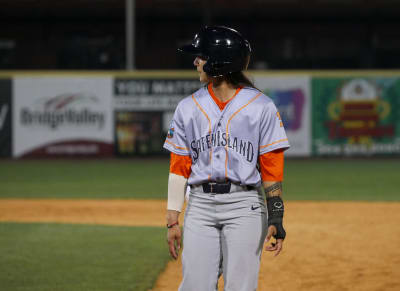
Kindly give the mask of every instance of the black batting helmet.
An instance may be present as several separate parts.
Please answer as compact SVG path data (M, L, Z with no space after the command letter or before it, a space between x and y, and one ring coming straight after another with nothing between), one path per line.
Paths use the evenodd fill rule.
M196 56L200 56L208 60L202 69L209 75L213 77L222 76L226 74L246 70L251 52L251 48L249 42L237 31L231 28L223 26L206 26L199 31L195 36L192 43L179 48L178 51L191 54Z

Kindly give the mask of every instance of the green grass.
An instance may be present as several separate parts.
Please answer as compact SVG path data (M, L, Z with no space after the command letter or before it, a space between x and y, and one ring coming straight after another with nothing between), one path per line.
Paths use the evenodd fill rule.
M157 198L166 199L166 192L169 166L168 159L150 160L139 159L123 160L115 159L111 160L0 160L0 198L146 198ZM383 201L400 201L400 159L287 159L285 166L284 194L286 199L293 200L360 200Z
M73 291L94 290L98 291L123 290L146 291L152 287L157 277L169 259L169 255L165 242L165 228L97 226L58 224L32 224L0 223L0 289L10 291L28 290L33 291L46 291L69 290Z
M291 200L341 200L390 201L400 201L400 159L310 159L308 160L290 160L286 161L285 179L283 184L285 198Z
M154 160L146 160L140 159L128 160L109 159L105 160L6 160L0 161L0 197L41 198L153 198L166 198L169 164L168 159Z

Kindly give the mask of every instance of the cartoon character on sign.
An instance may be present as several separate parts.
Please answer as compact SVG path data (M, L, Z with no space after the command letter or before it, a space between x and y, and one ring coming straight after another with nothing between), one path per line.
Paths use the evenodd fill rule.
M130 154L135 151L135 144L137 136L134 126L131 121L132 117L131 116L132 114L128 112L118 112L116 116L117 116L116 132L119 150L120 153L125 153Z
M266 90L265 93L272 98L276 105L280 113L279 119L283 122L286 130L291 131L297 131L302 127L304 107L305 107L305 95L302 89L295 88L297 89L281 90Z
M328 122L329 132L330 139L343 138L348 138L348 142L354 144L372 144L372 138L376 138L394 135L394 128L392 125L386 126L381 126L379 122L390 114L390 104L380 98L380 89L374 84L364 79L353 79L345 84L339 91L338 100L331 103L328 107L328 112L332 120Z

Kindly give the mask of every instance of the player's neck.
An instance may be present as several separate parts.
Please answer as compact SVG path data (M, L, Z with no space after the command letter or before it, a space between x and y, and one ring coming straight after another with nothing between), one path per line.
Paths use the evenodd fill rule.
M237 88L235 88L231 85L225 82L221 82L223 83L219 83L215 88L213 83L212 89L214 93L215 97L217 97L221 102L225 102L231 98L236 92Z

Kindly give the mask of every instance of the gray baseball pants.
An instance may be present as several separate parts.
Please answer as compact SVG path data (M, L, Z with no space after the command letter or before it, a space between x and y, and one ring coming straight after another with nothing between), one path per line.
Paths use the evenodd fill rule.
M207 194L203 192L202 187L192 187L189 198L184 220L182 261L183 269L183 279L178 291L213 291L217 290L218 279L222 272L224 279L224 291L252 291L257 289L260 261L267 229L267 212L264 197L256 190L244 191L241 186L232 185L231 193L221 194Z

